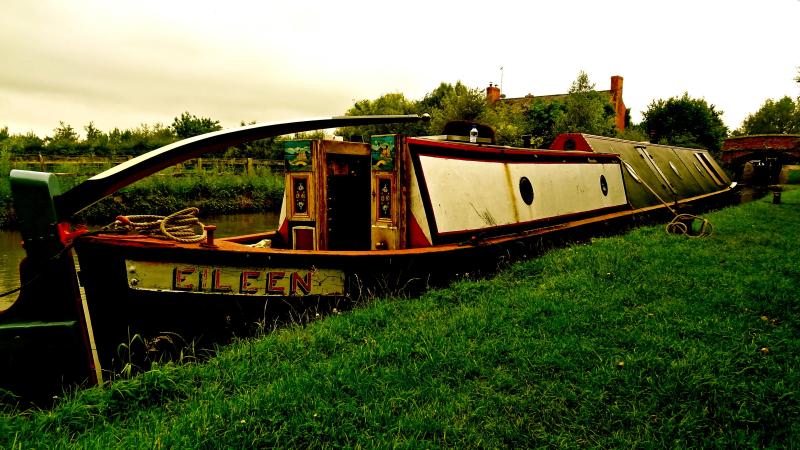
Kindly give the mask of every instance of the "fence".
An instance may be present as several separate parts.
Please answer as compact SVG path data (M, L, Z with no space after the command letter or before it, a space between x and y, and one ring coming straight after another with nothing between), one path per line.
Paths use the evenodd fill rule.
M26 156L9 159L10 168L18 169L35 170L45 172L53 172L63 176L73 176L91 174L100 172L132 158L133 157L68 157L46 158L40 155ZM206 174L216 174L255 175L267 170L274 173L282 173L284 169L284 160L272 160L249 158L197 158L172 166L171 174L175 176ZM165 169L164 174L170 174L169 169Z

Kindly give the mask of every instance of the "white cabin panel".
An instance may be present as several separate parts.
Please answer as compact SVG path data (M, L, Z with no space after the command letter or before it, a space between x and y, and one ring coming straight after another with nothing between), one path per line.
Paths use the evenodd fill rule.
M515 200L522 222L586 212L619 206L627 204L620 164L603 164L573 163L571 164L508 164L512 179L518 187L520 178L525 177L529 179L534 189L534 201L528 206L522 199L518 190L515 194ZM602 186L601 177L605 182L605 194Z
M620 206L627 203L619 164L577 163L513 163L474 161L425 156L420 156L420 164L424 173L427 188L439 233L466 231L522 223ZM520 180L524 177L528 179L533 191L533 199L529 206L521 195ZM601 187L601 175L605 181L606 194Z

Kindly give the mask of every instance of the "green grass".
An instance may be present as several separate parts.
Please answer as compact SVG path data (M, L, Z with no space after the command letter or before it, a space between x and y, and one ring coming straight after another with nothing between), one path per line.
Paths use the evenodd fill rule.
M255 212L279 209L284 191L282 175L266 171L255 176L235 175L207 175L186 177L152 176L140 181L97 203L79 215L78 219L89 223L102 224L111 223L117 215L148 214L167 215L190 206L199 207L202 215Z
M716 228L713 237L695 239L665 234L662 226L639 228L625 235L552 251L537 259L517 263L490 280L463 280L413 299L377 299L356 310L228 346L207 362L180 366L165 364L135 378L72 394L47 411L8 412L0 418L0 447L93 447L97 448L210 447L533 447L796 447L800 433L800 263L800 190L786 190L781 205L772 205L769 198L707 215Z
M150 214L167 215L190 206L199 207L202 215L211 215L268 211L275 211L280 207L284 189L283 174L274 174L267 169L259 168L253 176L226 173L216 174L199 174L191 173L190 176L177 177L171 176L172 169L168 169L160 175L152 176L133 184L102 200L78 215L76 221L102 225L113 222L117 215ZM8 171L5 176L0 176L0 228L13 228L17 226L12 203ZM66 191L88 178L88 174L83 173L78 176L60 177L59 181L62 191ZM4 168L0 158L0 169Z

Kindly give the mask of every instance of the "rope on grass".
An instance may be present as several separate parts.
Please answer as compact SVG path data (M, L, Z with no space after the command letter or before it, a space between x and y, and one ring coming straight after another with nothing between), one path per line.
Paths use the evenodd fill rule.
M172 240L182 243L196 243L206 239L206 232L203 225L197 217L199 209L195 207L191 207L176 212L167 216L151 215L122 215L117 217L115 221L102 229L109 231L134 231L157 239ZM199 235L196 231L196 227L203 231Z
M665 229L668 234L682 234L688 237L703 237L711 235L713 231L713 226L707 219L691 214L679 213L674 209L664 200L642 179L641 183L669 210L675 217L666 225ZM694 221L700 221L700 225L696 230L694 226Z
M703 237L711 235L713 231L713 227L710 221L701 217L689 214L678 214L665 227L667 233L676 234L682 234L688 237ZM695 221L700 221L700 225L697 229L693 226Z

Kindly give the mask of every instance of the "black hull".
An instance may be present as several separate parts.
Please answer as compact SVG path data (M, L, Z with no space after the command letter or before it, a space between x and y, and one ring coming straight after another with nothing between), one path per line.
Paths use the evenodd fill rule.
M179 354L181 347L206 348L229 339L288 323L300 323L335 310L347 309L357 302L376 294L415 293L465 275L480 276L493 273L509 261L535 256L552 247L582 241L592 237L617 234L634 226L668 220L673 216L665 206L627 211L555 225L507 236L473 240L459 244L421 249L394 251L341 252L253 251L232 251L191 246L170 245L153 242L149 245L106 236L81 238L76 245L81 267L80 277L85 290L94 336L101 365L107 369L120 367L128 363L158 358L170 353ZM239 267L342 267L346 274L344 295L271 296L218 294L130 289L126 271L126 259L160 263ZM730 204L735 198L734 191L726 190L697 198L681 205L681 212L694 212ZM129 348L138 348L138 356L131 356Z

